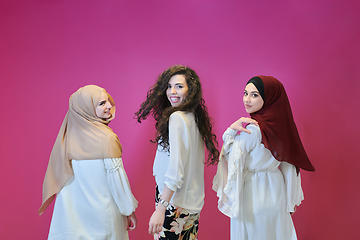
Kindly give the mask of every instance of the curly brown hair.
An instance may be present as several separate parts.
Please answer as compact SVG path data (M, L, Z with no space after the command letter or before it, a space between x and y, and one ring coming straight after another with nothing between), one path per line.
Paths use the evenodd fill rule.
M166 70L158 77L157 81L150 89L147 93L147 97L146 101L142 103L139 111L135 113L137 119L139 123L150 115L152 115L156 121L156 136L155 141L151 141L160 144L163 148L169 150L169 131L168 127L170 114L177 111L193 112L195 116L195 120L206 147L209 150L208 159L204 162L209 165L216 165L219 160L219 152L217 148L218 144L215 134L212 133L212 120L209 116L207 107L205 105L205 101L202 97L202 90L200 80L195 71L188 67L180 65L175 65ZM183 103L176 107L172 107L167 97L166 92L170 78L175 75L182 75L185 77L188 88L188 93Z

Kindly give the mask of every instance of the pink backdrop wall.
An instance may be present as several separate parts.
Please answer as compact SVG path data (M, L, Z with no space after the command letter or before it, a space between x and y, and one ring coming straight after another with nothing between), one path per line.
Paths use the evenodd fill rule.
M199 0L159 1L80 0L36 1L0 1L0 69L1 109L0 140L1 156L0 179L0 239L46 239L52 214L52 206L40 217L37 213L41 203L41 187L52 146L68 106L68 97L82 85L99 84L111 93L117 104L117 117L110 125L119 136L124 148L124 163L134 193L140 203L136 213L139 220L138 229L130 233L130 239L151 239L147 232L148 221L153 209L154 181L152 175L152 163L156 147L149 142L155 132L153 119L138 125L133 118L148 89L163 70L174 64L183 64L194 68L201 77L206 102L214 121L214 128L220 142L222 133L230 123L245 114L241 101L244 84L251 77L259 74L276 76L285 85L304 146L317 171L313 173L302 172L302 177L305 200L293 218L299 239L357 239L360 234L359 226L360 194L357 187L360 180L359 145L359 106L360 22L359 1L284 1ZM217 167L206 167L206 201L200 221L200 239L229 239L229 219L217 210L217 197L210 187Z

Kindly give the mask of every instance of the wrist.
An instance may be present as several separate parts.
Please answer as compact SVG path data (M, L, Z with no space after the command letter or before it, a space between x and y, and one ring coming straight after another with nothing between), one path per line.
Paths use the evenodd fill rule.
M161 198L159 199L159 203L165 207L165 208L169 205L168 201L165 200Z
M165 212L166 208L166 207L159 203L156 208L156 211Z

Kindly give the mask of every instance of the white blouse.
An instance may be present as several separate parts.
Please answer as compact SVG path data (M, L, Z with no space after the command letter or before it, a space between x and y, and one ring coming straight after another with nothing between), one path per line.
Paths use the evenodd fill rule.
M165 185L174 192L170 202L176 206L186 209L190 213L196 213L200 212L204 204L204 167L205 147L193 113L187 113L179 111L172 113L169 120L169 145L170 151L164 150L158 145L153 167L153 173L161 195Z
M132 214L135 210L138 204L131 191L128 179L125 172L121 158L106 158L108 159L85 160L72 160L72 164L74 175L57 195L54 208L48 239L55 240L65 239L69 240L76 239L117 240L128 240L127 225L127 221L126 217Z
M287 162L280 162L275 159L271 153L261 142L262 137L259 127L251 124L246 127L252 133L248 134L243 132L239 134L234 130L228 128L223 135L224 142L216 175L213 182L213 189L216 191L219 198L218 205L219 210L231 218L231 239L238 240L245 240L249 239L256 240L296 240L297 238L292 219L289 213L294 211L294 206L300 204L303 199L303 193L301 187L300 175L297 175L295 167Z
M252 132L250 134L244 133L237 135L237 131L233 130L229 128L224 132L223 137L224 144L220 156L220 160L216 176L214 177L213 188L217 193L219 198L219 210L230 217L237 217L240 210L243 192L244 181L249 174L264 172L273 172L280 169L284 179L286 196L286 212L293 212L296 205L299 205L304 198L301 186L301 181L300 172L298 176L295 167L287 162L280 162L275 159L270 152L261 142L261 136L260 127L251 124L246 127Z

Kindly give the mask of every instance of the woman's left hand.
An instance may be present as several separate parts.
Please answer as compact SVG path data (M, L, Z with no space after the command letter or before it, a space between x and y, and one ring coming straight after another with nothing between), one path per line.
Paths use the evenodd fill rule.
M165 207L161 204L160 203L157 207L157 208L152 215L149 222L149 234L153 235L162 231L162 227L164 223L165 215Z

